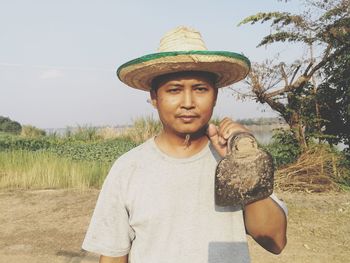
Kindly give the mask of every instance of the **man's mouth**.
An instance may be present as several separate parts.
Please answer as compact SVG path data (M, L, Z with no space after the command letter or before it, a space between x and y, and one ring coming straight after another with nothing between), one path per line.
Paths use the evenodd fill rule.
M199 117L198 115L178 115L177 118L178 118L185 122L191 122L195 119Z

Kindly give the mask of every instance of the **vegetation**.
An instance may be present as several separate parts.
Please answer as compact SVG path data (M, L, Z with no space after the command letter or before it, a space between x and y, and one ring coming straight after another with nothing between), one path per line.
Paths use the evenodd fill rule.
M346 190L350 190L350 175L349 164L342 154L340 152L326 144L312 144L307 151L304 151L296 161L277 170L275 176L276 186L282 190L295 191L320 192L331 190L337 190L341 188Z
M73 161L63 157L59 157L53 153L42 151L14 150L9 151L0 151L0 188L42 189L51 188L73 188L84 189L93 187L96 188L100 187L110 167L107 163L86 161Z
M162 129L162 125L160 121L156 120L149 116L141 118L139 118L135 119L132 126L130 128L126 129L122 135L122 137L130 140L136 143L140 143L143 142L149 138L158 134Z
M67 129L65 135L59 137L57 134L49 135L45 135L39 132L40 130L31 126L28 133L24 136L14 135L10 133L4 133L0 134L0 188L74 188L83 189L91 187L100 187L112 164L119 156L136 146L137 144L129 139L119 137L110 139L109 135L107 140L103 138L104 132L100 133L96 128L87 127L86 129L79 127L76 129Z
M132 127L127 128L124 132L118 133L114 130L108 129L107 136L101 136L107 132L100 132L100 129L89 127L68 128L63 136L52 134L26 137L9 133L0 133L0 188L26 188L35 189L58 188L75 188L82 189L94 187L99 188L113 163L118 157L160 131L160 123L149 117L137 119ZM299 163L305 165L305 161L308 157L312 165L312 160L324 160L323 167L329 167L321 171L331 171L331 173L324 173L331 181L341 185L345 188L350 186L349 165L343 154L332 148L327 149L327 158L316 158L316 152L312 155L301 154L301 150L291 131L285 130L277 130L270 144L263 146L272 154L278 173L278 183L280 188L286 186L280 181L284 178L289 178L288 185L300 185L295 180L299 180L302 176L292 176L291 167ZM317 180L310 175L312 171L319 171L306 166L304 170L297 166L300 171L309 170L309 180ZM217 117L212 119L213 123L218 124L221 120Z
M323 128L324 139L333 145L334 144L342 143L348 146L346 150L349 162L350 160L350 147L349 149L350 141L350 52L345 54L340 55L331 62L326 65L324 72L327 77L319 87L318 99L320 106L320 115L322 116L321 125ZM350 20L349 25L350 27Z
M342 142L349 147L349 118L349 78L350 26L349 0L336 0L332 1L322 0L304 0L308 7L302 14L293 14L286 12L275 12L259 13L246 18L239 25L271 22L271 33L264 37L258 46L270 45L274 43L299 44L309 51L306 57L295 58L295 62L290 64L284 61L267 60L263 63L253 63L253 68L247 79L247 84L251 89L251 93L258 102L268 104L273 110L277 111L290 127L293 135L304 152L308 149L308 142L315 138L320 141L337 142Z
M0 132L12 133L13 134L18 134L20 133L22 128L21 126L18 122L14 121L13 121L7 117L0 116Z
M276 167L280 167L295 162L298 158L301 152L301 148L290 130L276 129L272 137L272 141L264 147L272 156Z
M34 138L44 136L46 135L46 132L43 130L35 127L31 125L24 125L23 127L22 125L21 136L23 137Z
M258 102L267 104L282 117L290 127L290 131L279 131L275 134L271 143L266 146L273 156L276 165L279 169L277 174L279 178L284 178L283 185L296 189L303 189L307 183L318 188L321 182L331 186L326 182L336 182L347 188L350 183L349 175L350 163L350 110L349 106L350 96L350 25L349 0L304 0L306 9L298 15L287 12L272 12L258 13L248 17L241 21L240 25L271 22L270 27L270 33L262 39L258 46L266 46L278 43L285 45L297 45L308 52L301 57L295 57L293 63L268 59L262 63L252 63L252 70L248 76L246 83L250 88L250 92L239 95L245 97L252 97ZM332 146L343 142L345 149L342 154Z
M276 187L282 190L293 191L324 192L322 191L345 189L350 190L350 163L345 153L328 144L322 143L310 142L308 150L303 151L290 130L276 129L271 142L263 147L272 155L276 169L275 176Z

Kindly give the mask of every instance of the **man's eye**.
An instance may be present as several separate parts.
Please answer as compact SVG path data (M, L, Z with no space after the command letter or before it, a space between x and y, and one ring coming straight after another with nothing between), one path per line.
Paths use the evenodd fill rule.
M203 87L197 87L195 90L199 92L206 92L208 89L209 88Z
M167 91L170 93L177 93L181 90L177 88L176 88L172 88Z

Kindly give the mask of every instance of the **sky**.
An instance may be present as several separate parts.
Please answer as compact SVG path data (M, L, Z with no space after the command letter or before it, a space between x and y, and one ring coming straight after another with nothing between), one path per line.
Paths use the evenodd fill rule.
M273 45L269 47L256 47L260 40L270 32L269 24L245 25L238 27L237 24L246 17L260 12L275 11L287 11L298 14L304 9L299 1L255 0L238 1L230 0L178 0L174 1L154 0L125 0L0 0L0 116L8 117L25 125L33 125L40 128L63 128L71 126L113 126L129 124L138 117L147 116L157 117L157 111L148 103L149 93L128 87L116 78L116 69L123 63L144 55L156 52L161 38L166 32L180 25L188 26L199 30L209 50L226 50L244 54L253 62L273 57L276 52L280 52L281 56L292 60L300 50L280 45ZM252 100L240 101L234 96L232 90L223 88L219 93L218 101L214 111L214 116L221 117L227 116L235 119L277 116L270 109ZM242 81L231 88L242 87Z

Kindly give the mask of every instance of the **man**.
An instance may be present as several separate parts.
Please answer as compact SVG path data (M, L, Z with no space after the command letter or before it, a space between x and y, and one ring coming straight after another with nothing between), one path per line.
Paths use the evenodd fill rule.
M227 141L231 134L239 132L249 132L246 128L225 117L218 127L212 124L208 125L216 102L218 88L226 86L243 79L249 71L249 62L247 58L232 52L207 51L198 32L184 27L179 27L165 35L161 41L159 53L148 55L131 61L118 68L118 76L125 83L132 87L150 91L152 105L157 109L163 128L161 133L120 157L114 164L104 183L88 230L83 245L84 249L100 254L100 263L121 263L204 262L214 263L243 262L250 262L246 236L247 232L262 246L269 251L276 254L280 253L286 244L286 216L280 201L273 196L251 203L243 208L238 206L218 207L214 201L214 183L215 169L218 162L227 153Z

